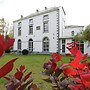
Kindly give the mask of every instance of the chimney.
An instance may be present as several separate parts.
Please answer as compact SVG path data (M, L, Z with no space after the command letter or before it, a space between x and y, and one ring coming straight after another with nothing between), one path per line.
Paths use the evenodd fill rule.
M47 7L45 7L45 10L47 10Z
M39 12L38 8L36 11L37 12Z
M21 15L21 18L23 18L23 15Z

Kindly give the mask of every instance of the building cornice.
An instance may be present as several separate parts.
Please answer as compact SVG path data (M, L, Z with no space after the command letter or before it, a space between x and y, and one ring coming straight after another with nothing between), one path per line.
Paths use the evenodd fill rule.
M84 26L74 25L69 25L64 27L67 29L68 28L76 28L80 27L84 28Z

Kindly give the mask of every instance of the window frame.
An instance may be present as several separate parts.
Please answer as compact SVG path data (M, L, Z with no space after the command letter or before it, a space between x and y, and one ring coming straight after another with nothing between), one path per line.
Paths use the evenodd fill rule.
M45 33L49 32L49 28L48 21L44 21L43 24L43 32Z
M43 31L44 33L48 33L49 31L49 15L47 14L43 16Z
M29 34L33 34L33 24L30 24L29 27Z
M75 34L75 32L73 31L71 31L71 36L74 36Z
M78 42L77 47L78 46L80 51L84 54L84 42L82 41L83 42ZM72 39L72 42L75 42L73 43L77 42L75 39Z
M40 30L40 26L36 26L36 30Z
M29 39L28 42L28 48L29 52L33 52L33 39Z
M22 46L21 48L22 44L22 43L21 39L18 39L18 43L17 46L18 44L17 49L20 50L21 50Z
M21 36L21 26L22 22L18 22L18 36Z
M66 49L65 51L66 47L66 39L62 39L62 53L65 53Z
M48 37L44 37L42 43L43 41L43 52L49 52L49 38Z

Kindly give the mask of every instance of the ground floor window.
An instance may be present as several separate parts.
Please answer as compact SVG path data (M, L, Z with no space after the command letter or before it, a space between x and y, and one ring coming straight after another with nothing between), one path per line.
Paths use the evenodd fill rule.
M18 43L18 47L17 45L18 50L21 50L21 40L19 38Z
M82 41L80 42L78 42L77 46L79 46L79 50L84 54L84 42ZM72 40L72 42L76 42L76 40Z
M48 52L49 50L49 40L46 36L43 40L43 51Z
M62 39L62 53L65 53L65 49L66 45L64 44L66 44L66 40L64 39Z
M30 38L28 44L29 52L32 52L33 50L33 40L31 39Z
M78 43L79 49L84 55L84 42L80 42Z

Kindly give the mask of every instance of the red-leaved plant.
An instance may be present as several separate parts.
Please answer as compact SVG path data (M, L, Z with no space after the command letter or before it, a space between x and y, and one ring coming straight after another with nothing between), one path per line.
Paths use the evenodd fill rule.
M27 90L40 90L38 86L35 84L31 83L33 80L30 75L33 73L31 72L27 73L29 74L24 75L24 73L28 70L24 68L26 67L23 65L21 65L19 69L17 67L16 71L17 70L14 75L9 75L9 77L7 76L6 75L13 70L14 64L14 62L18 59L16 58L14 59L13 59L8 62L2 67L0 69L0 78L5 78L7 81L6 85L5 83L6 90L26 90L27 87ZM4 51L13 46L15 39L11 38L13 39L10 38L6 39L3 37L5 36L0 34L0 58L4 55Z
M10 39L6 39L3 37L5 36L0 34L0 58L3 56L4 52L4 51L13 46L13 44L15 40L16 39L12 39L8 38ZM0 69L0 78L4 77L6 74L7 74L13 69L14 63L15 62L17 58L11 60L2 67Z
M27 90L31 90L29 89L31 88L33 84L31 82L33 81L32 77L29 76L33 73L31 72L27 73L29 74L24 75L24 73L28 70L24 68L26 67L23 65L21 65L19 69L15 69L17 70L14 75L10 75L9 77L3 77L9 81L5 84L5 85L7 89L8 90L25 90L27 88ZM27 87L27 86L28 86L29 87Z
M90 62L88 61L87 60L88 55L87 53L84 55L82 55L81 50L80 52L79 48L77 44L78 44L77 42L73 43L72 42L67 44L67 48L71 53L72 54L68 53L70 54L66 54L66 56L70 56L71 58L70 57L70 61L69 63L65 63L61 64L61 65L57 65L57 61L61 61L61 63L62 63L61 57L63 56L61 54L53 53L51 58L48 63L44 63L43 68L46 70L42 72L43 74L48 75L49 75L49 76L48 80L46 78L45 81L49 81L50 81L55 83L55 87L54 85L53 88L55 90L90 90Z

